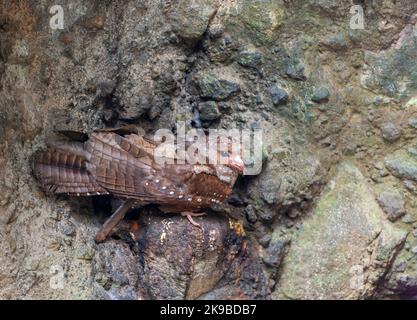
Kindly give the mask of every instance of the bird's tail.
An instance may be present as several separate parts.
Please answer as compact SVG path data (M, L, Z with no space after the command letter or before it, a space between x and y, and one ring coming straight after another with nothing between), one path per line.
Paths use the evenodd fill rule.
M107 190L103 188L97 183L92 175L87 171L88 156L82 143L76 142L60 142L49 146L47 150L36 152L33 157L33 169L35 177L38 179L47 193L76 195L79 196L85 196L101 194L108 194Z

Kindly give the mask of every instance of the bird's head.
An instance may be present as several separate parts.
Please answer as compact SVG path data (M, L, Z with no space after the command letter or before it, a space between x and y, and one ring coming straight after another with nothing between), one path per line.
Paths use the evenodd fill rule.
M234 170L239 174L243 174L245 167L244 163L241 157L238 153L233 153L225 151L221 151L221 157L226 158L224 162L226 166Z

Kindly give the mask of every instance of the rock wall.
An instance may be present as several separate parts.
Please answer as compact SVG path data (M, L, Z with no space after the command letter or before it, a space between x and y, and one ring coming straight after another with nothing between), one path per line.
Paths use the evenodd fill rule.
M64 16L63 29L52 29L50 25L52 0L0 0L0 263L0 299L59 299L230 299L335 298L340 299L417 298L417 69L416 65L417 3L412 0L383 1L243 0L170 0L60 1ZM192 229L183 217L162 214L152 208L134 209L107 242L96 246L93 236L118 201L109 197L78 199L46 196L31 175L30 156L59 130L80 130L86 133L98 128L135 124L150 132L160 128L174 129L177 121L184 121L187 127L263 129L263 169L260 175L241 177L229 202L229 210L238 221L220 211L198 219L205 231ZM352 5L360 5L364 14L364 29L355 29L350 26Z

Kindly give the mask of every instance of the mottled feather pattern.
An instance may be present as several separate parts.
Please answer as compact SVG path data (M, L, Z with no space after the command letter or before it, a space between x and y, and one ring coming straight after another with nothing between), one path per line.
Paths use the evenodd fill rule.
M224 201L231 192L238 173L224 165L193 164L169 164L161 165L155 161L154 155L156 144L138 135L132 133L121 135L116 132L108 130L93 132L85 143L68 141L56 143L45 151L41 151L35 156L34 167L36 176L48 192L75 195L113 194L119 198L133 199L142 204L151 203L160 205L161 210L168 212L196 211Z

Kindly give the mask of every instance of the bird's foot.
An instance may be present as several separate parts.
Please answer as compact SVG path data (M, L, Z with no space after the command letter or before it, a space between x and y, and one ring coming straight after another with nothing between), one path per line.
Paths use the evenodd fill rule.
M122 203L118 209L114 212L110 218L108 218L102 227L97 233L95 237L95 241L96 243L100 243L106 240L106 239L113 229L124 217L127 212L134 204L134 200L129 199Z
M192 225L197 227L201 229L201 230L203 229L201 225L194 221L193 217L198 217L207 215L205 214L207 213L203 213L187 212L182 212L181 215L187 217L188 220Z

